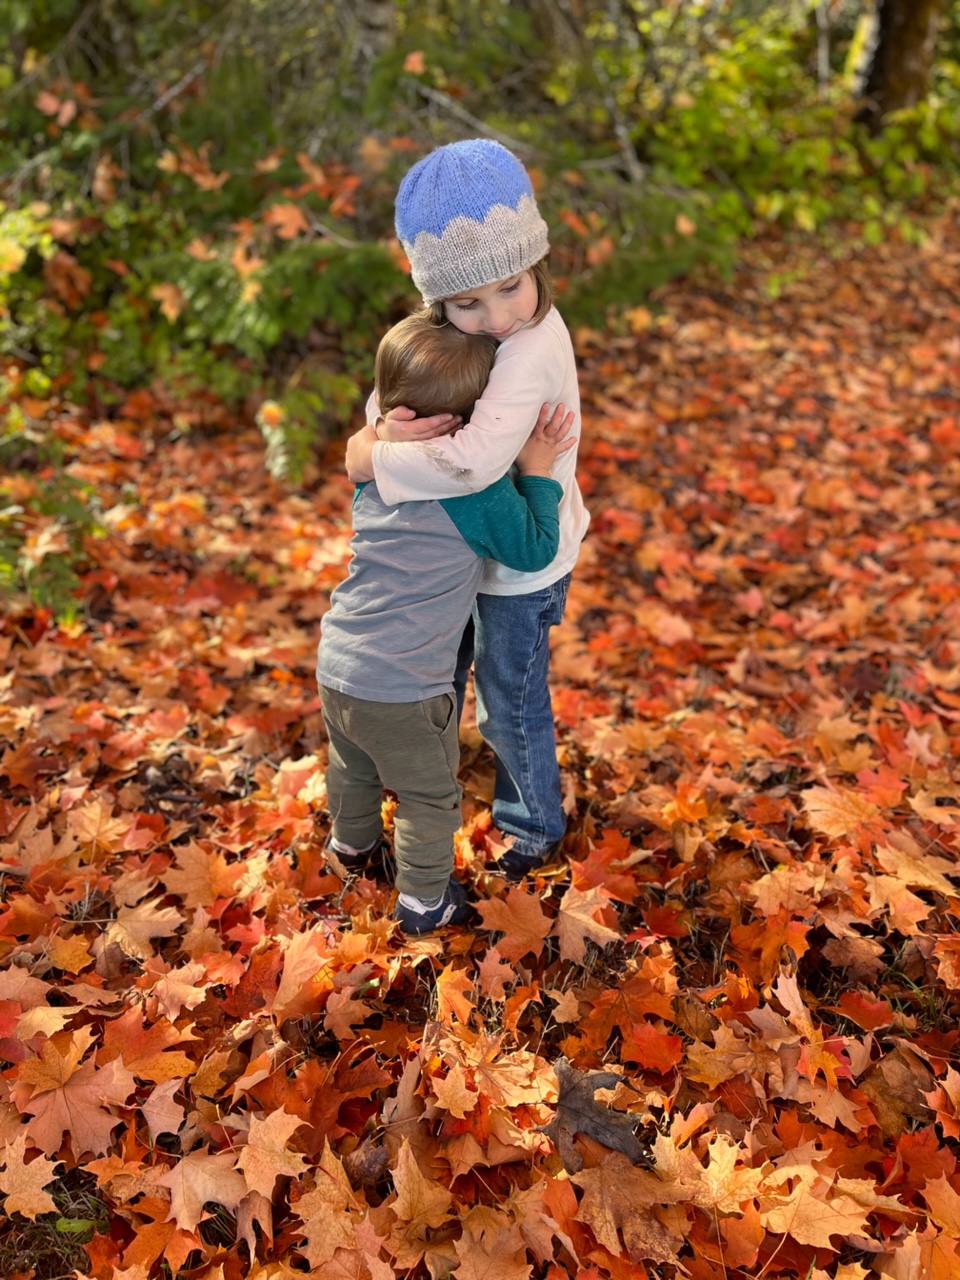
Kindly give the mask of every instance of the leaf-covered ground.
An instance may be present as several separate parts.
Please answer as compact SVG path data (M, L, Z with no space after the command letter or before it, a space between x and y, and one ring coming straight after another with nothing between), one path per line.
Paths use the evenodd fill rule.
M75 626L10 610L0 632L0 856L4 901L0 925L0 1270L5 1275L277 1280L307 1272L331 1280L454 1275L459 1280L640 1280L644 1277L942 1280L960 1274L960 1071L957 1060L960 965L960 628L960 231L944 217L921 250L896 244L833 258L770 242L729 286L674 285L658 299L663 313L631 312L631 336L578 332L585 411L581 479L593 519L553 658L554 703L571 821L563 861L519 888L496 876L497 834L489 824L490 760L468 716L464 729L465 804L457 867L479 900L479 927L406 942L391 923L388 879L344 882L322 858L324 741L311 672L319 619L347 557L349 486L333 453L308 494L289 496L267 481L260 440L207 426L188 438L173 431L157 394L137 393L110 422L31 402L67 445L72 474L97 489L106 525Z

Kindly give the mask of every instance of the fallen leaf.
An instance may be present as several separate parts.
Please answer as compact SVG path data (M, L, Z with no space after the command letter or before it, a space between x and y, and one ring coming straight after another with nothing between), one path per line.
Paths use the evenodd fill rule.
M14 1142L0 1147L0 1190L5 1196L3 1207L6 1214L18 1213L34 1221L38 1215L57 1211L57 1206L51 1195L43 1189L56 1179L55 1170L62 1162L48 1160L40 1154L27 1164L25 1157L28 1144L27 1134L24 1130Z
M242 1171L248 1190L259 1192L268 1202L272 1198L277 1178L282 1176L299 1177L308 1163L304 1156L287 1150L286 1145L293 1132L304 1125L305 1121L282 1110L272 1112L264 1119L251 1115L247 1142L237 1159L237 1167Z
M573 1172L580 1170L583 1162L574 1145L574 1138L581 1133L609 1148L624 1153L634 1164L646 1158L645 1151L635 1132L636 1122L633 1117L604 1106L596 1101L594 1094L598 1088L611 1088L622 1078L611 1072L580 1073L561 1058L554 1066L559 1088L556 1114L552 1120L539 1128L555 1145L567 1170Z

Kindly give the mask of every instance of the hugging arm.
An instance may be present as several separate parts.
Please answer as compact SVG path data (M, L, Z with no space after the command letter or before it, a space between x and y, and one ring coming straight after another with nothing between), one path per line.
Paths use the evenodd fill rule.
M498 352L486 389L474 407L469 423L456 433L408 445L381 441L370 446L370 462L381 497L390 504L411 500L441 499L479 492L507 473L546 405L556 405L562 380L558 373L563 365L551 334L533 331L505 343ZM579 425L572 419L574 435Z
M416 443L449 434L460 427L462 420L458 415L440 414L425 418L417 418L414 410L401 407L391 410L385 415L380 414L375 396L371 394L366 405L367 425L348 439L346 451L346 468L348 477L353 483L375 480L373 449L378 440L393 443Z

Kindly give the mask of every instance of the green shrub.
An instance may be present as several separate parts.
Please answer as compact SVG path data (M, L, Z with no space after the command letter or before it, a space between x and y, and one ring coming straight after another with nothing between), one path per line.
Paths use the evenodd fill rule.
M63 450L42 422L30 419L18 400L46 390L41 377L34 373L21 380L24 385L15 387L10 377L0 378L0 580L0 592L7 595L24 594L51 614L69 620L77 613L84 538L97 532L97 506L93 491L70 476L63 470Z

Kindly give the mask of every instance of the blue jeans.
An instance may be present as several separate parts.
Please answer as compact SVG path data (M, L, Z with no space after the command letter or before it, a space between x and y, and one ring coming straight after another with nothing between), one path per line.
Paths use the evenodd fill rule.
M494 823L505 834L514 836L514 847L523 853L542 854L565 834L566 820L562 808L553 718L548 687L549 629L562 620L570 574L546 588L527 594L510 596L478 595L472 615L472 640L478 728L493 750L495 760ZM470 665L471 629L468 624L458 661L456 681L458 709L462 711L464 682Z

